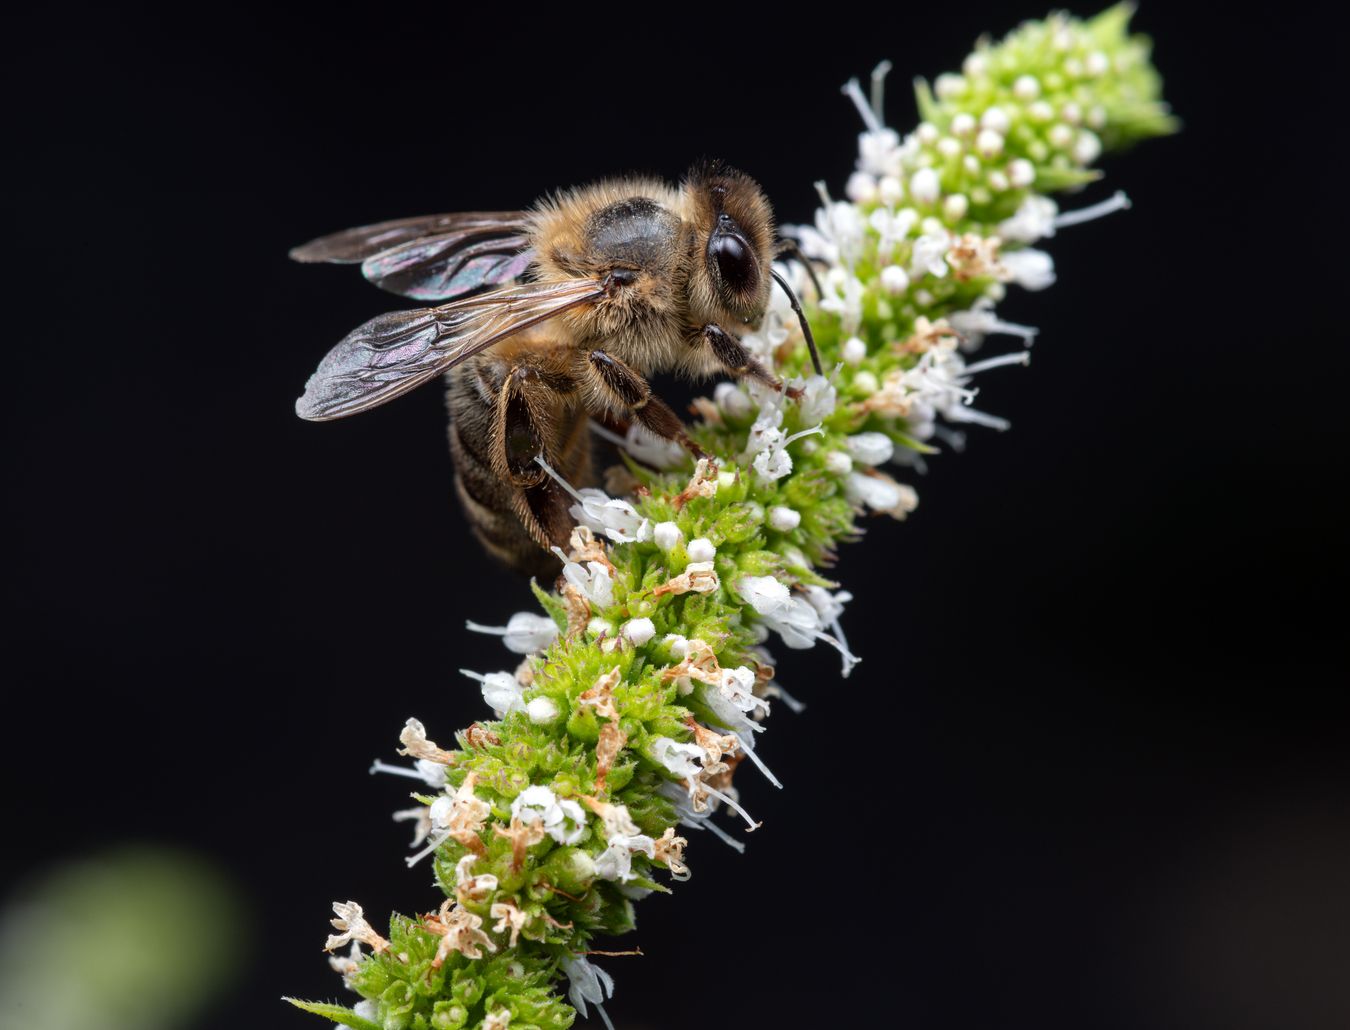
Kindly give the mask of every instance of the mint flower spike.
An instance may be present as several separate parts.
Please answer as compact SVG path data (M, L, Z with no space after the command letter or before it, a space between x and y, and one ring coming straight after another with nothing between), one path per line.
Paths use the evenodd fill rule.
M393 813L415 826L409 865L429 858L444 898L417 917L394 916L383 937L354 902L335 903L333 966L361 1000L352 1006L296 1001L296 1005L358 1030L563 1029L613 996L614 979L591 961L594 940L634 929L633 902L690 878L685 830L705 831L743 852L733 822L759 830L732 778L746 758L777 788L762 735L773 702L803 709L777 682L770 646L801 650L823 644L838 651L844 676L857 664L842 627L849 592L823 575L866 514L904 519L919 504L916 490L887 469L919 472L939 449L960 450L966 426L1007 429L1007 421L976 406L984 376L1027 363L1037 331L996 314L1009 285L1042 290L1055 281L1053 258L1031 244L1129 205L1124 193L1063 213L1048 193L1090 183L1101 152L1174 130L1142 37L1128 35L1129 7L1117 6L1086 22L1059 15L1023 25L997 45L982 40L960 71L915 86L923 122L906 136L886 126L882 103L888 64L874 70L867 94L856 80L843 88L863 122L856 168L837 201L823 183L813 225L788 228L821 271L818 295L799 264L775 268L807 304L826 376L814 374L786 292L776 289L762 323L742 339L747 349L800 392L795 401L757 383L725 382L697 401L691 435L712 459L695 462L638 432L599 432L622 450L625 463L607 471L604 488L577 488L543 465L573 499L574 529L554 589L533 588L541 613L517 612L502 626L467 623L469 629L501 639L515 670L463 673L477 682L494 719L473 723L444 748L418 719L409 719L399 739L411 767L377 761L371 770L416 780L415 807ZM986 339L1014 339L1015 348L977 359Z

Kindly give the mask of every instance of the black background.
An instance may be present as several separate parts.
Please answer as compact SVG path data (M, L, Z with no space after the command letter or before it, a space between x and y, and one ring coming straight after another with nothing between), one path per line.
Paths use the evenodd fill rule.
M216 857L240 883L255 922L242 976L197 1028L319 1026L276 1002L281 993L331 998L341 990L319 952L332 899L358 897L371 913L432 907L426 867L403 869L407 829L388 821L404 787L365 775L412 713L443 738L485 711L457 667L504 668L505 652L460 627L529 607L526 590L478 553L452 500L440 392L430 388L362 418L318 427L294 419L291 401L330 343L392 303L348 269L291 265L287 247L344 226L432 210L520 207L547 189L629 169L676 177L700 154L719 155L759 177L786 222L810 218L817 177L842 190L859 128L838 84L892 58L891 123L913 125L907 78L954 69L980 31L1003 32L1039 8L970 4L814 12L557 8L545 17L497 4L473 17L374 6L359 16L117 11L16 25L4 71L12 185L3 195L8 264L4 476L7 499L4 885L117 839L179 842ZM1151 3L1140 14L1185 133L1113 158L1083 203L1126 188L1135 209L1049 240L1060 282L1045 294L1013 294L999 312L1042 328L1031 368L989 375L980 405L1014 421L1011 433L973 432L967 452L934 460L909 523L870 522L866 549L848 548L838 574L856 596L845 626L864 664L844 683L829 653L791 653L781 679L811 707L800 717L779 708L762 750L788 789L746 780L746 803L765 824L743 857L695 834L692 882L639 907L641 958L611 959L619 1026L885 1024L920 1027L1332 1027L1350 1023L1350 771L1341 675L1344 573L1343 264L1332 98L1334 62L1318 50L1328 26L1293 12L1261 26Z

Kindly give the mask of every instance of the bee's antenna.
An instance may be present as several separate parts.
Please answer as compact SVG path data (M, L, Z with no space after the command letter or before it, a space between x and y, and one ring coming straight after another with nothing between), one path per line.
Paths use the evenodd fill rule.
M816 374L823 376L823 371L819 355L809 323L793 290L784 277L775 269L770 269L773 278L785 292L802 328Z

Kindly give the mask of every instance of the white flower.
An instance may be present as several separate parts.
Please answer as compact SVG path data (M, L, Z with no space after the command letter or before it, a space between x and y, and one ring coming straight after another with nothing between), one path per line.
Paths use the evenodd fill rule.
M652 740L650 745L652 758L659 764L681 779L700 776L701 771L700 760L704 751L696 745L676 742L671 737L659 736Z
M460 669L462 674L481 683L482 696L499 718L524 708L523 689L512 673L498 672L485 675L466 669Z
M653 531L653 540L661 551L668 552L675 548L682 538L682 534L677 524L671 521L657 523Z
M817 209L815 217L816 228L822 238L827 242L832 253L827 256L832 262L837 262L850 268L861 254L863 248L865 224L856 205L842 201L831 201L826 194L822 207Z
M615 542L630 543L651 539L651 523L639 514L626 500L611 498L601 490L590 488L577 491L540 456L536 456L535 460L551 478L578 502L569 509L570 514L580 523L595 532L602 532Z
M677 442L659 437L637 422L633 422L625 433L622 444L623 449L640 462L658 469L667 469L679 464L684 460L685 452L683 447Z
M613 541L627 543L650 539L651 529L649 521L637 513L630 503L621 499L611 498L601 490L593 488L585 488L576 495L580 503L572 506L569 511L574 518L594 531L603 533Z
M553 810L548 813L545 821L546 829L550 836L560 844L571 845L578 843L583 835L587 824L586 816L580 805L572 799L561 799Z
M697 830L710 830L715 836L740 853L744 853L745 845L712 821L713 809L711 805L696 810L686 791L679 785L665 780L658 788L659 793L673 803L680 825Z
M772 576L744 576L735 583L736 593L760 615L768 615L782 608L791 599L788 587Z
M662 641L662 645L668 649L672 656L679 660L683 659L688 652L689 646L689 642L687 638L682 635L676 634L667 634Z
M631 859L633 854L639 852L646 854L648 858L655 858L655 843L651 837L639 834L629 836L617 835L608 838L608 846L595 860L596 875L600 878L613 881L626 882L635 878L631 870Z
M821 309L839 316L846 332L855 332L861 321L863 300L865 288L861 281L841 267L833 267L823 280L822 285L824 293L820 301Z
M899 154L900 138L898 133L888 128L882 128L875 130L861 133L858 140L859 154L859 165L862 170L875 176L894 174L900 168L900 158Z
M892 295L898 295L906 292L910 283L909 277L903 268L896 265L889 265L882 269L880 280L883 290Z
M716 554L716 548L707 537L701 537L690 541L687 547L687 554L691 561L705 562L713 560Z
M834 413L837 403L837 392L833 384L823 376L812 375L801 385L802 395L798 402L799 416L805 423L820 423Z
M567 956L560 963L570 982L568 998L584 1019L588 1017L587 1002L594 1004L603 1012L602 1002L613 995L614 983L611 976L591 963L583 956ZM608 1016L604 1018L608 1025Z
M805 591L806 600L817 610L823 622L832 623L839 619L844 611L844 605L853 599L851 593L844 591L832 593L823 587L817 586L808 586Z
M780 532L790 532L799 526L801 519L800 513L793 509L785 506L778 505L771 508L768 513L768 520L770 527Z
M912 174L909 185L909 195L917 204L926 205L934 203L938 198L940 191L940 183L936 172L930 168L922 168Z
M845 444L851 456L860 463L873 466L884 464L890 460L894 453L894 442L884 434L879 432L865 432L846 437Z
M1100 140L1091 130L1083 129L1079 134L1073 145L1072 154L1075 161L1083 165L1089 165L1100 156L1102 148Z
M944 277L948 271L946 256L951 246L951 237L944 229L931 234L926 233L915 240L911 254L910 271L911 276L916 278L928 274L938 277Z
M996 106L992 106L985 110L980 119L980 124L982 128L1001 135L1006 135L1010 127L1010 118L1004 110Z
M769 614L764 615L765 624L778 633L788 647L795 649L811 648L820 634L820 622L818 612L806 601L798 597L790 597L786 604Z
M1032 75L1025 74L1018 77L1013 84L1013 93L1016 98L1025 103L1034 101L1039 97L1041 88L1038 80Z
M978 133L975 143L975 150L983 159L990 160L1001 154L1004 146L1004 139L1003 135L991 129L985 128Z
M613 605L613 582L608 569L603 565L594 561L587 562L586 569L574 562L569 561L564 564L562 573L565 580L595 606L603 609Z
M1024 158L1018 158L1011 162L1007 171L1009 183L1016 188L1026 188L1031 186L1035 180L1035 166L1028 160Z
M881 203L889 207L893 207L903 199L904 189L902 182L896 175L885 175L877 183L876 196L872 199L879 199Z
M852 201L856 203L867 203L877 199L878 191L878 184L875 176L865 171L855 171L848 179L845 188L845 195Z
M1002 334L1017 336L1029 344L1033 342L1038 332L1035 328L1001 320L994 314L992 301L981 299L971 309L951 313L948 318L950 324L961 336L961 346L968 351L978 347L987 335Z
M854 472L847 478L845 485L845 494L851 503L869 508L879 513L888 514L897 519L902 519L916 508L918 503L917 493L912 488L881 475L868 475Z
M714 389L713 400L726 415L735 418L747 416L753 409L753 405L750 399L738 385L730 382L720 382Z
M745 457L752 458L752 464L757 473L765 479L774 480L780 479L789 474L793 467L791 456L787 453L787 447L796 440L812 434L823 434L823 427L818 425L787 436L762 416L750 433ZM781 420L781 412L775 412L776 419Z
M1057 204L1049 198L1033 193L1027 196L1012 216L1000 223L998 233L1002 239L1015 242L1030 243L1054 234L1054 222L1057 211Z
M1018 285L1033 291L1044 289L1053 284L1056 278L1054 270L1053 260L1049 254L1044 251L1033 248L1024 248L1003 253L1001 261L1010 279Z
M550 788L540 785L534 785L524 789L511 803L510 809L513 820L518 818L523 825L544 821L545 814L557 804L557 797Z
M415 768L410 768L394 765L378 760L374 761L369 770L370 774L383 773L418 779L438 790L445 786L447 768L445 764L426 759L418 758L414 764Z
M377 1003L372 1000L364 999L353 1006L353 1013L378 1025L379 1021L379 1011Z
M518 654L532 654L549 646L557 637L558 627L550 616L526 612L512 614L505 627L495 627L485 626L472 621L466 621L466 627L475 632L502 636L507 649Z
M866 358L867 348L864 341L855 336L848 339L844 344L841 350L841 357L846 364L855 366L859 364Z
M640 646L648 642L654 637L655 629L653 622L648 618L642 617L627 621L620 629L620 635L636 646Z
M541 696L531 699L525 706L527 716L534 725L546 725L556 720L559 714L559 709L553 700L545 696Z
M848 454L842 451L834 450L825 455L824 464L826 470L835 475L844 475L852 470L852 459Z
M746 665L734 668L724 668L720 670L717 690L723 697L743 713L749 713L757 709L768 710L768 704L761 698L755 697L753 692L756 682L756 673Z

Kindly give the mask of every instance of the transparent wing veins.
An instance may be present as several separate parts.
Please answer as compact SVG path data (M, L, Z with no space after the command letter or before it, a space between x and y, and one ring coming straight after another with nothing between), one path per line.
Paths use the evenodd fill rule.
M604 283L597 279L578 279L557 283L523 283L433 308L393 312L374 318L347 335L324 357L296 404L296 414L310 421L326 421L363 412L398 397L498 342L579 305L590 303L605 295Z

